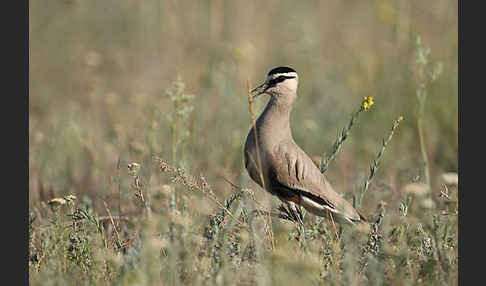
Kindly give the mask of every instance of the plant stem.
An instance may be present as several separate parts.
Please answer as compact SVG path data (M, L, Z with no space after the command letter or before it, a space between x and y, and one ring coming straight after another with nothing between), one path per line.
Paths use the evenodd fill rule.
M330 163L334 160L342 145L347 138L347 137L359 114L364 110L362 106L360 109L353 114L350 121L346 127L342 130L341 134L338 138L334 143L331 150L330 155L326 156L323 156L323 161L320 169L321 173L322 173L326 172L329 167Z
M420 146L422 157L424 164L424 171L425 175L426 183L429 189L431 188L430 175L429 171L428 156L426 150L425 142L423 132L423 116L420 114L417 120L418 133L419 135Z
M355 208L359 208L362 199L376 173L376 171L378 168L387 146L392 139L393 136L396 128L398 127L400 122L404 119L401 115L397 120L395 120L388 138L383 140L382 147L379 152L378 151L377 158L373 161L373 165L370 168L370 173L368 177L365 182L364 186L360 189L358 196L353 200L354 206Z

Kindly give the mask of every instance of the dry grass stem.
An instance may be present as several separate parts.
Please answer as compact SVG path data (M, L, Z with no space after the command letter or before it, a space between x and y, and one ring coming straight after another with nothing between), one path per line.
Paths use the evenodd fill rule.
M110 211L106 202L107 201L103 201L104 206L107 212L110 219L110 221L114 229L117 239L117 243L120 243L121 241L119 233L116 225ZM99 221L99 218L98 219Z
M160 158L156 157L155 159L158 163L161 171L171 173L172 175L172 182L184 185L189 188L188 189L192 191L196 190L203 194L218 205L222 209L227 212L227 214L231 216L238 224L243 225L243 222L237 218L233 216L232 212L225 207L224 204L219 201L212 192L200 185L198 181L193 177L186 172L181 168L176 168L172 166Z

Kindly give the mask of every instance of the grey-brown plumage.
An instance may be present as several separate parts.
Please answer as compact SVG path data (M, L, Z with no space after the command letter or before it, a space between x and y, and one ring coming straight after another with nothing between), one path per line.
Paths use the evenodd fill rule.
M349 203L336 193L324 176L310 158L295 142L291 134L290 121L290 114L295 100L297 96L298 76L294 69L286 67L278 67L269 72L265 83L253 90L254 97L264 93L271 95L266 107L255 123L257 139L255 141L255 132L253 128L249 131L244 149L245 165L251 178L263 188L284 202L291 205L296 204L300 205L313 214L329 218L332 214L332 219L336 221L353 223L365 220Z

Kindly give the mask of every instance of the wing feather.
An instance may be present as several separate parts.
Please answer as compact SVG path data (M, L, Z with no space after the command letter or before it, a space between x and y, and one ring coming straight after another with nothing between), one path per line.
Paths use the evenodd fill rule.
M271 172L270 180L272 185L271 187L284 197L299 195L308 199L324 208L329 210L337 214L341 214L349 220L360 220L360 216L356 210L343 198L337 194L308 155L295 144L292 146L280 143L278 148L274 152L269 165Z

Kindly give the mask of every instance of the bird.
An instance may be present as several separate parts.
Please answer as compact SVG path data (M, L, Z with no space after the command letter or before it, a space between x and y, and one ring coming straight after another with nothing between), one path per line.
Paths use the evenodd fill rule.
M290 124L290 115L297 96L299 77L296 71L292 67L281 66L271 69L268 73L264 83L252 90L250 95L252 99L262 94L270 95L270 97L266 106L248 133L244 147L244 157L245 167L251 179L264 189L279 199L293 211L300 210L298 206L302 207L312 214L345 224L354 224L367 221L352 205L336 192L317 166L307 154L297 145L292 136ZM301 217L298 222L302 223Z

